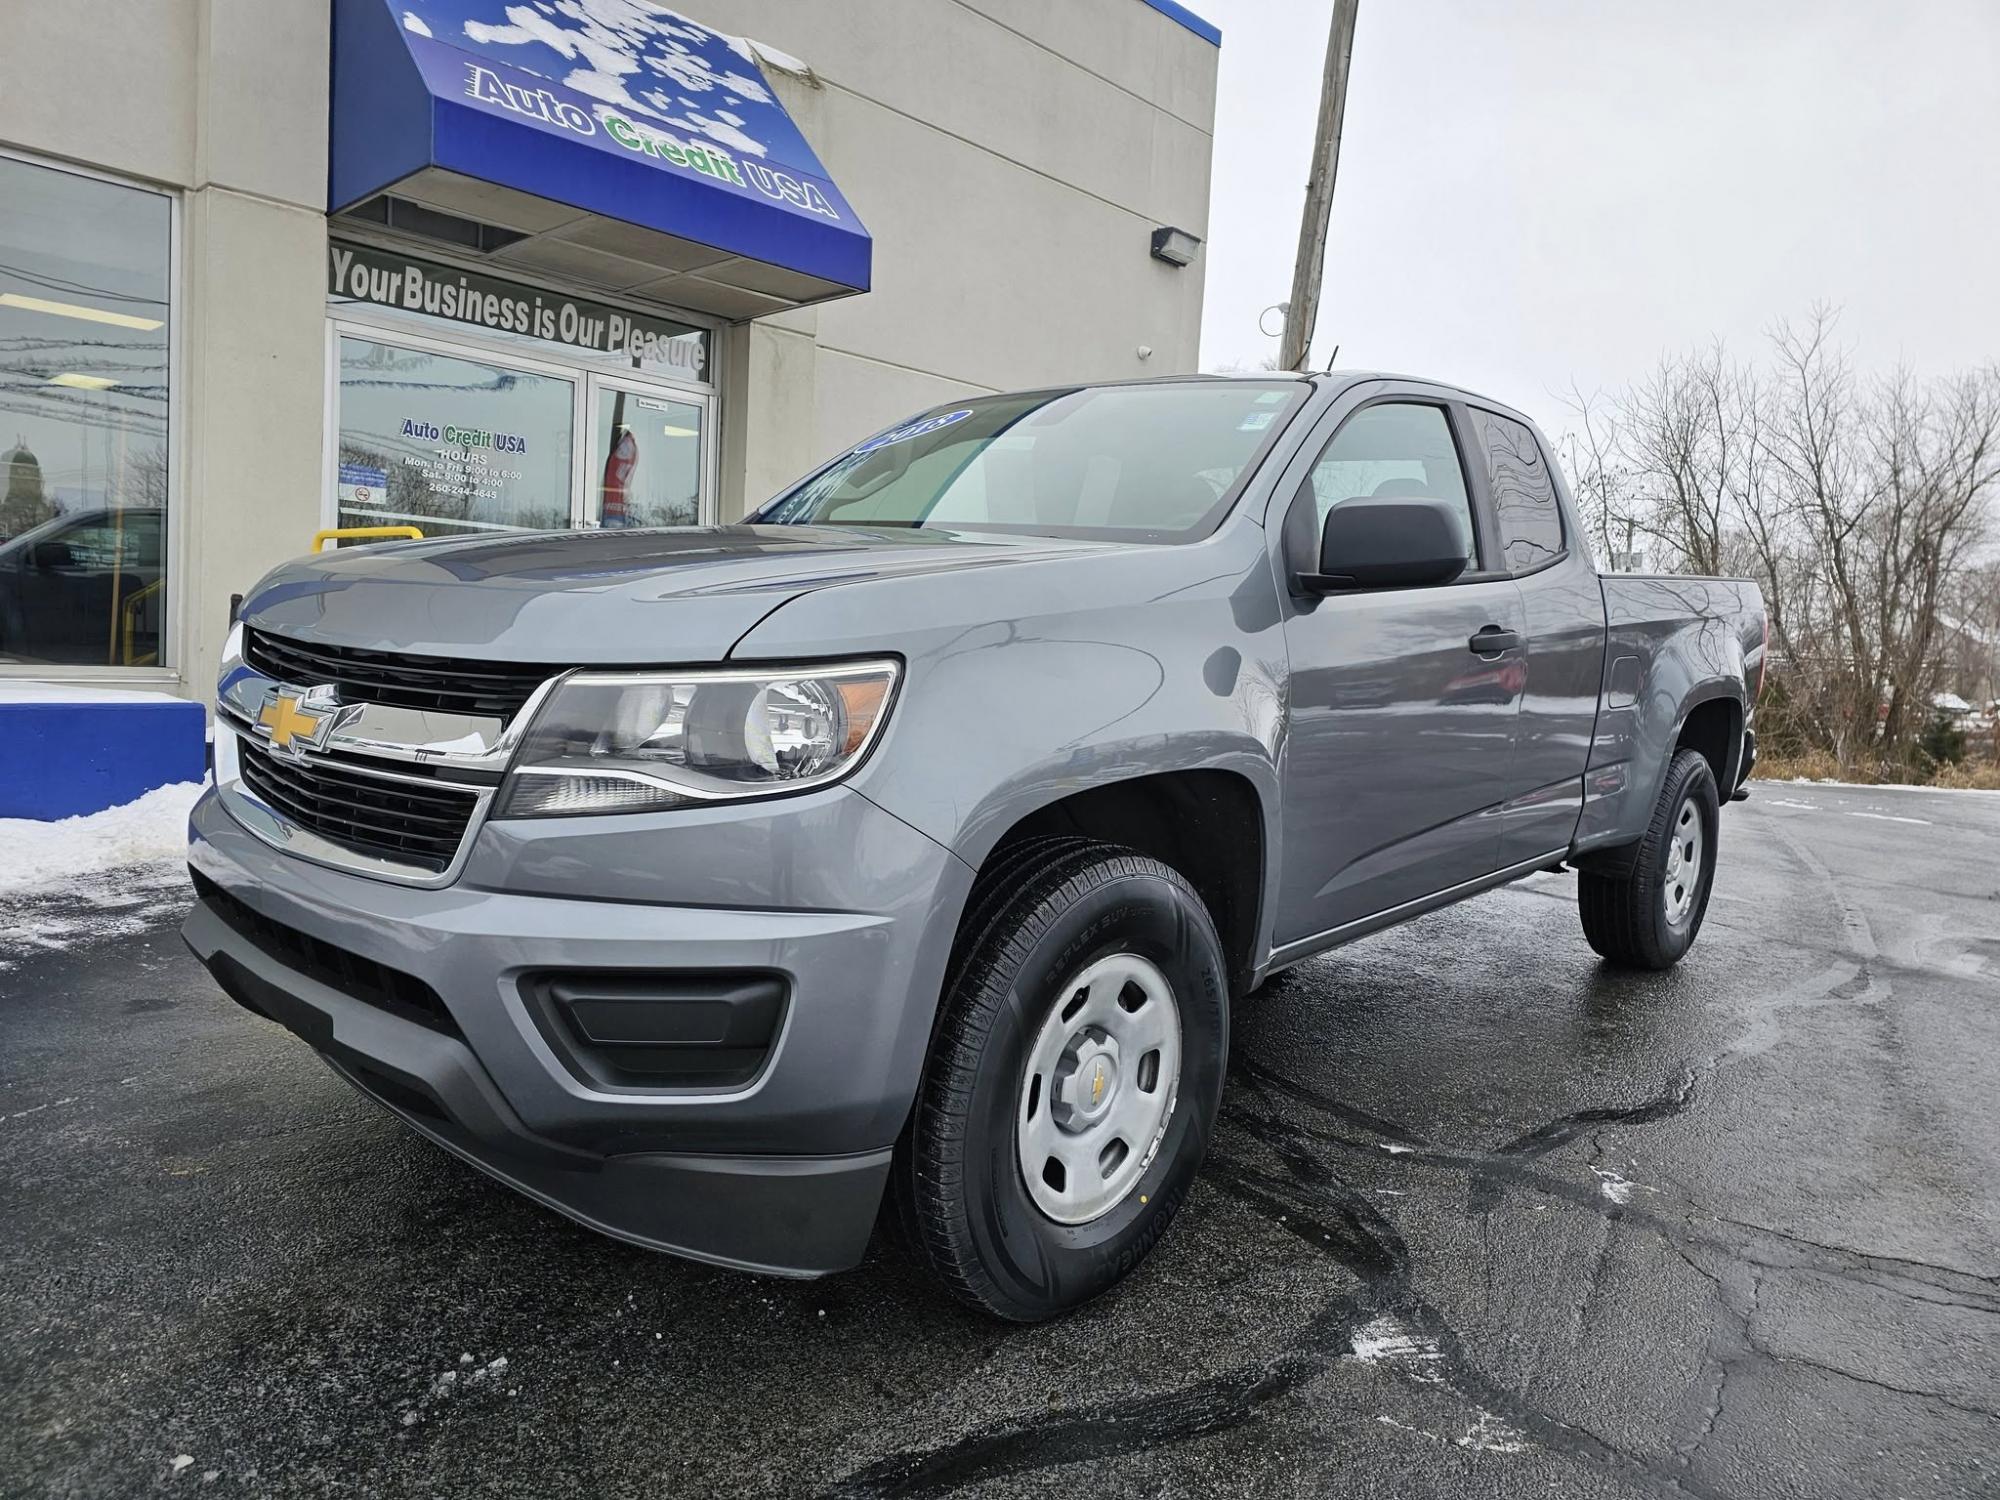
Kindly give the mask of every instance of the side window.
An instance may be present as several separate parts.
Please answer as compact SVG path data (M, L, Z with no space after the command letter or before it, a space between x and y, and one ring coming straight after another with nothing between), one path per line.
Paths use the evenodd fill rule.
M119 556L120 538L110 525L88 523L76 526L50 539L68 547L71 567L95 570L109 569Z
M1309 478L1316 502L1314 536L1319 534L1331 509L1348 500L1365 497L1426 496L1448 501L1459 521L1466 555L1475 569L1478 565L1475 528L1464 473L1445 410L1439 407L1412 403L1382 403L1364 408L1347 421L1320 454Z
M1506 567L1516 572L1529 570L1560 556L1564 545L1562 520L1549 467L1531 430L1519 422L1473 407L1473 423L1485 456Z

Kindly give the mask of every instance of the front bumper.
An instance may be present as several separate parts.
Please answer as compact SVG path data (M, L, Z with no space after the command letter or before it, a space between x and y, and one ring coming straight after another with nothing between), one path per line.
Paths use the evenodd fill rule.
M812 1276L853 1265L866 1247L897 1137L917 1086L955 922L972 874L961 861L849 789L781 801L644 817L487 824L456 884L432 891L389 884L288 857L245 831L208 792L192 815L190 864L224 894L198 903L183 929L189 945L234 999L302 1036L343 1076L429 1137L522 1192L598 1230L635 1243L746 1269ZM554 970L656 976L752 972L781 975L788 991L783 1018L762 1068L744 1084L720 1088L626 1088L579 1070L538 1024L522 979ZM423 1025L322 965L318 972L225 913L230 902L328 949L426 985L448 1014ZM785 906L741 904L751 894L783 896Z

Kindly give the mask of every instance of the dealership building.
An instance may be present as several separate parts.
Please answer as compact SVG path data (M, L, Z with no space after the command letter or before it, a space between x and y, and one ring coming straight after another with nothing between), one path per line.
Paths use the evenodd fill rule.
M72 0L12 8L0 96L0 710L12 679L208 694L235 596L326 528L413 525L428 535L732 521L843 447L928 405L991 390L1189 371L1196 366L1219 34L1172 0L676 0L676 10L635 0Z

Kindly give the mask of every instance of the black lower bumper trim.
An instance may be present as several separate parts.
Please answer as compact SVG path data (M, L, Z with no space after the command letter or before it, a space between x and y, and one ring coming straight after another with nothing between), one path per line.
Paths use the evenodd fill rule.
M376 1008L286 968L199 900L182 928L184 940L229 996L248 1010L280 1024L314 1047L337 1073L424 1135L516 1190L604 1234L643 1246L734 1268L791 1276L816 1276L854 1266L865 1251L889 1172L891 1149L839 1157L724 1156L656 1151L598 1154L533 1134L509 1106L465 1042ZM604 1125L607 1139L631 1139L629 1123L614 1118Z

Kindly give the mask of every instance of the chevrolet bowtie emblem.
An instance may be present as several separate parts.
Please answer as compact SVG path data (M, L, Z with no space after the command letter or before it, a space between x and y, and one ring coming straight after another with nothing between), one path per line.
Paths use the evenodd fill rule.
M269 690L257 722L275 749L298 755L305 749L323 749L341 715L333 685L319 685L303 688L277 684Z
M1105 1070L1101 1060L1095 1066L1091 1083L1091 1102L1093 1106L1100 1102L1105 1088Z

